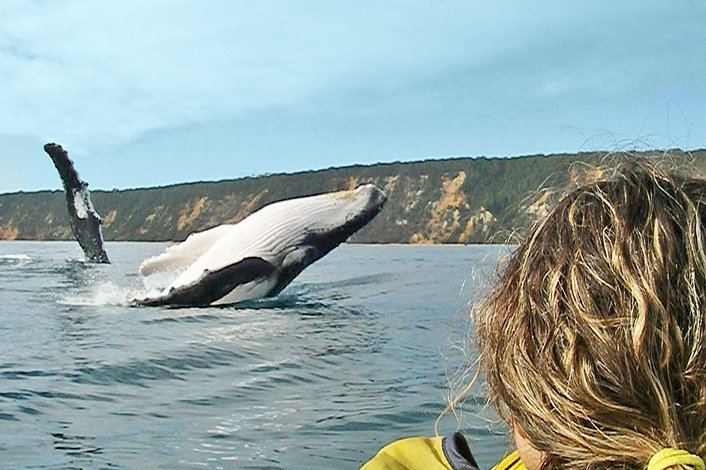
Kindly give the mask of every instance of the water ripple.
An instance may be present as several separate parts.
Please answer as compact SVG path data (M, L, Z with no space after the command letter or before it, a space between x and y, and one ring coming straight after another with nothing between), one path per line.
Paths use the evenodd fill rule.
M493 268L485 248L470 247L444 248L343 246L302 273L279 297L213 308L130 308L120 300L143 288L135 271L141 260L164 249L164 244L110 243L113 265L97 266L77 261L81 254L75 243L0 243L0 324L4 348L0 371L0 448L5 468L61 469L82 468L126 469L130 468L355 469L387 442L403 436L429 434L448 394L443 351L447 349L450 327L461 324L466 300L459 295L472 263L479 272ZM505 449L505 437L484 423L488 416L480 396L477 404L468 402L466 430L472 437L482 465L489 466ZM455 422L444 425L455 431Z

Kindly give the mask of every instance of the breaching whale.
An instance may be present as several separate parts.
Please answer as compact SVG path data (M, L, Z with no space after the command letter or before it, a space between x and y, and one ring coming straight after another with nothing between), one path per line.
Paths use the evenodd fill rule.
M373 219L386 203L386 195L371 183L355 189L281 201L266 206L236 224L220 225L205 231L192 234L183 242L167 249L164 253L146 260L140 265L140 272L144 277L159 271L186 269L173 282L158 295L133 300L132 305L192 305L196 306L232 303L276 295L309 265L326 255ZM81 181L66 151L59 144L49 143L44 146L58 170L64 186L72 230L89 261L104 263L110 262L103 247L101 228L102 220L94 208L85 182Z
M79 177L67 153L59 144L49 143L44 146L44 150L48 153L58 171L64 187L71 228L88 261L99 263L109 263L108 257L103 247L103 240L101 230L102 219L95 210L91 201L87 183L83 182Z
M175 280L158 295L134 300L137 305L161 305L198 306L226 304L276 295L309 265L326 255L373 219L381 209L387 199L385 193L370 183L356 189L280 201L266 206L234 225L222 225L191 235L183 242L168 248L161 254L145 260L140 266L140 274L147 276L155 272L186 268Z

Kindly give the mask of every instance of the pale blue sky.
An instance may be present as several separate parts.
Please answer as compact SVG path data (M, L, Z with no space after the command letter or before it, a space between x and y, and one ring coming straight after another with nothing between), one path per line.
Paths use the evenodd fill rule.
M60 180L42 146L51 140L63 145L92 189L140 187L357 164L456 156L505 156L609 149L678 147L687 149L706 148L706 3L702 0L652 1L376 1L71 1L0 2L0 192L60 188Z

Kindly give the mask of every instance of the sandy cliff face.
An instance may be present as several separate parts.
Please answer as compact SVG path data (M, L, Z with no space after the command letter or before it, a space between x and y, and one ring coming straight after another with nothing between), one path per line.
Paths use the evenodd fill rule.
M0 240L14 240L18 238L19 232L19 228L10 226L6 226L4 227L0 227Z
M94 204L99 213L103 213L103 233L107 240L181 240L194 231L201 231L223 223L236 223L268 203L286 198L355 187L370 182L382 188L388 196L388 202L382 212L371 225L355 236L355 241L377 243L408 243L427 244L483 242L496 222L496 216L466 193L469 169L461 169L453 172L406 174L393 173L375 175L355 174L343 176L328 175L300 185L298 189L291 187L293 176L284 184L280 181L267 180L244 191L236 180L225 185L217 193L210 184L146 190L106 193L94 191ZM0 239L11 240L19 238L42 239L73 239L63 204L55 204L39 218L33 217L20 218L0 213ZM11 212L17 213L24 204L18 201ZM58 194L50 193L46 197L57 198Z
M461 211L468 211L469 207L464 194L461 190L462 185L466 179L466 172L460 171L454 178L443 177L441 181L441 193L439 199L431 202L430 212L426 224L423 231L414 233L410 238L409 243L415 243L428 244L449 242L454 233L458 232L461 226Z
M568 182L577 154L503 159L454 159L340 168L286 175L269 175L261 177L121 191L92 191L93 205L103 217L103 235L108 240L182 240L195 231L201 231L223 223L236 223L268 203L290 198L353 188L361 184L372 183L384 190L388 197L386 205L376 218L353 237L352 241L372 243L476 243L509 241L508 235L522 230L547 213L554 199L549 191L542 192L541 187L560 187ZM0 195L0 239L72 239L63 191L45 191L37 193L20 193ZM691 153L695 161L706 169L706 150ZM580 156L600 162L602 154Z
M473 240L478 241L484 241L496 219L483 205L473 210L463 189L467 176L466 171L460 171L453 177L445 177L441 179L440 197L436 200L431 202L430 207L423 230L413 233L409 239L409 243L429 244L446 243L459 243L464 244Z
M458 243L464 244L469 242L474 239L478 240L479 239L487 241L490 241L491 228L497 221L495 217L492 213L481 206L478 211L473 214L469 218L463 231L459 237Z

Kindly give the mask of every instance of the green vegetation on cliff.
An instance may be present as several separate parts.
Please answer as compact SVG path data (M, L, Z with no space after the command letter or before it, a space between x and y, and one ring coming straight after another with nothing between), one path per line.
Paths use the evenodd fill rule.
M541 189L561 187L567 183L571 166L577 162L600 163L605 153L583 153L570 155L532 156L505 159L465 158L356 166L290 174L280 174L212 182L190 183L164 187L115 191L91 191L94 207L103 217L103 233L106 240L183 240L190 232L203 230L219 224L237 222L252 212L273 201L350 188L365 183L374 183L389 195L386 206L373 222L354 236L353 241L372 243L473 243L506 242L509 234L522 229L545 210ZM72 238L63 191L0 194L0 239L25 239L52 240ZM673 151L671 158L685 161L703 172L706 167L706 149L685 154Z

